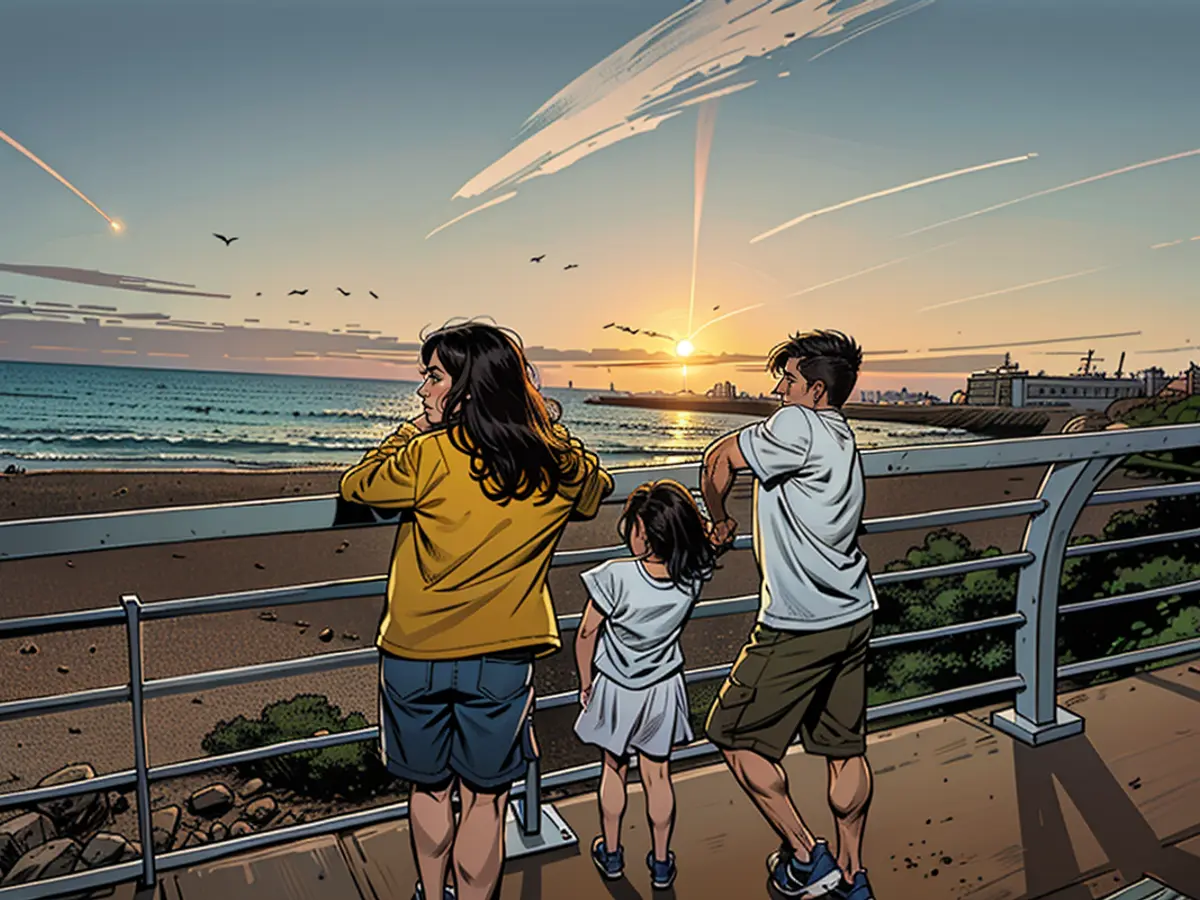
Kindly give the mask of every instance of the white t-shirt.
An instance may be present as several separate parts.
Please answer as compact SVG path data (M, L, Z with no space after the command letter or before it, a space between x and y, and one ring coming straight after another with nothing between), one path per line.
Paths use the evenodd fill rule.
M757 480L754 496L754 551L762 575L759 623L778 630L805 631L833 628L855 622L879 607L866 558L856 541L865 503L864 477L854 435L841 412L786 405L765 420L746 427L738 433L738 446Z
M682 630L699 593L679 588L670 582L653 578L637 559L617 559L608 561L583 573L581 577L593 605L607 619L598 637L594 660L595 669L621 685L633 689L644 688L661 681L682 670L684 660L679 641Z

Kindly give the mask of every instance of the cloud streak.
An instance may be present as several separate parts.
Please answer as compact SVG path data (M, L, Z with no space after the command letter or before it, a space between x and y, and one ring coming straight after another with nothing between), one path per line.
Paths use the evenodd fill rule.
M193 290L180 290L177 288L194 288L195 285L141 277L105 273L98 270L89 270L60 266L29 265L0 263L0 271L28 276L136 292L230 299L230 294L202 292Z
M426 235L426 240L439 232L464 219L487 208L500 204L515 197L517 192L513 191L497 197L461 214L439 226Z
M810 57L808 61L812 62L850 42L872 31L891 23L932 4L936 0L921 0L921 1L901 10L888 14L877 21L856 31L840 41Z
M1031 288L1085 276L1109 268L1106 266L1102 266L1014 286L957 299L920 308L918 312L924 313L933 310L986 298L1004 295Z
M576 78L539 108L523 125L518 145L465 183L455 195L455 199L474 197L496 190L505 190L539 176L556 173L595 152L636 135L647 133L693 104L748 88L751 82L727 83L741 75L744 64L801 40L837 34L865 16L892 5L897 0L867 0L840 11L828 0L694 0L636 37Z
M749 243L754 244L808 220L862 203L961 176L1033 159L1037 157L1038 153L1028 153L1023 155L978 165L949 172L914 181L884 190L875 192L807 213L790 220L751 239Z
M979 350L1020 346L1034 346L1081 341L1099 340L1142 335L1141 330L1095 335L1081 335L1053 338L1003 342L978 345L970 345L935 347L928 348L930 353Z
M1040 191L982 209L904 233L899 237L908 237L1011 206L1028 200L1037 198L1138 170L1163 164L1169 162L1200 155L1200 148L1150 160L1116 169L1046 190Z

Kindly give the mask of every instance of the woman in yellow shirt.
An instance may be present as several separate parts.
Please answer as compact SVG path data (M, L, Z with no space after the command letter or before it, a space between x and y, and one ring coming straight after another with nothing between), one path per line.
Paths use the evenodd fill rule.
M489 900L502 873L504 821L509 789L524 770L531 747L527 723L533 706L532 661L562 648L546 580L552 555L569 520L594 518L614 483L597 458L549 417L518 339L494 325L471 322L442 328L424 339L421 356L423 414L404 424L342 477L340 488L344 500L403 512L389 573L386 610L379 629L381 751L390 773L412 784L409 811L411 835L420 875L415 900L425 898L424 885L440 885L447 900L456 894L445 882L452 861L459 900ZM456 781L463 806L457 829L449 796Z

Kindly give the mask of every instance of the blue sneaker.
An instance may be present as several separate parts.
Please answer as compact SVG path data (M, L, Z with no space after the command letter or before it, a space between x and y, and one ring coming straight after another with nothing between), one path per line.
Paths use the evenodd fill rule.
M454 886L445 885L443 895L443 900L456 900L456 894ZM425 896L422 883L418 881L415 886L413 900L425 900Z
M837 900L874 900L874 896L868 881L866 871L862 870L856 872L851 882L841 881L833 893L833 897Z
M766 861L770 875L768 885L785 896L809 900L827 895L836 888L842 880L842 873L824 841L817 841L814 846L808 863L800 863L788 846L772 853Z
M604 878L611 880L616 880L622 878L624 873L623 848L619 846L615 851L609 852L606 847L603 836L597 836L591 846L591 859Z
M675 861L675 855L673 851L668 851L668 858L665 862L656 860L652 849L647 855L646 862L651 874L651 884L654 889L665 890L670 888L676 878L677 872Z

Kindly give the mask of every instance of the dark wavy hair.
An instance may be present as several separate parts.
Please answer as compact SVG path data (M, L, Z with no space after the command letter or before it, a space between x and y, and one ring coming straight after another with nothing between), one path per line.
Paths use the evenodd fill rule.
M854 339L837 330L816 330L796 334L772 349L768 356L767 367L776 377L781 375L789 359L797 358L799 372L810 389L815 382L821 382L825 387L829 403L836 408L842 407L852 393L862 363L863 351Z
M715 568L715 551L708 537L706 523L690 493L676 481L666 479L638 486L629 496L617 525L619 536L628 544L634 519L641 521L651 552L666 564L670 580L678 587L698 592L703 582L711 576Z
M446 325L424 337L420 353L423 365L430 365L434 351L452 381L445 402L442 424L455 448L471 457L471 473L490 501L504 503L511 499L525 500L540 491L547 503L563 483L575 480L583 460L562 427L555 427L537 386L536 372L526 358L518 335L492 324L470 321Z

